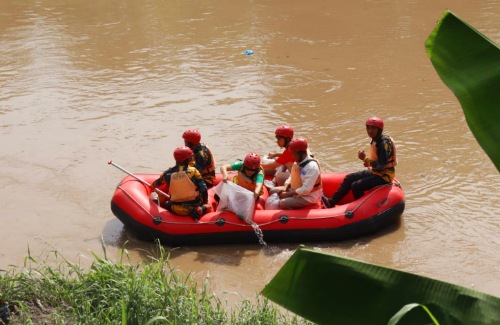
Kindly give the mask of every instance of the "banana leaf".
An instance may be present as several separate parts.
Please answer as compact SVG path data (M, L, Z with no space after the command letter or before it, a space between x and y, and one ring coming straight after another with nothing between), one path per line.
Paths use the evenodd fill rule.
M499 172L500 170L500 47L478 31L456 16L452 12L446 11L435 28L426 41L426 51L439 76L455 95L462 106L469 127L480 145L493 162Z
M463 287L413 274L324 253L305 248L301 248L291 257L263 290L263 295L287 309L309 320L319 324L347 324L351 325L362 324L386 324L405 306L408 313L397 322L397 324L430 324L434 322L425 309L429 310L437 322L434 324L482 324L500 324L500 298L482 293ZM427 308L413 308L415 303Z

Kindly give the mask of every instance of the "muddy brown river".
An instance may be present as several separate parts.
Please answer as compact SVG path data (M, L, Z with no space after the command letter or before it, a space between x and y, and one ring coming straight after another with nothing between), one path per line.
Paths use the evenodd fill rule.
M346 1L210 1L93 1L5 0L0 3L0 203L0 269L22 265L29 251L36 260L53 260L55 250L69 260L87 266L93 261L92 252L102 255L101 238L111 259L119 259L119 250L125 245L133 263L155 252L154 244L136 240L110 212L110 198L123 173L107 164L109 159L136 173L159 173L173 164L172 150L182 144L181 133L190 127L199 129L221 165L242 157L251 150L262 154L277 150L273 132L279 124L291 124L299 136L307 138L326 171L354 171L362 169L356 152L369 146L363 121L376 114L386 121L386 132L397 141L399 164L396 173L406 192L406 210L399 224L376 235L335 243L308 243L319 250L447 281L500 297L500 176L469 130L458 101L438 77L425 53L424 42L447 7L494 41L500 44L500 6L497 0L469 1L362 0ZM209 278L214 291L229 303L247 298L253 299L297 248L296 244L273 244L266 248L256 245L169 247L172 265L198 279ZM253 55L244 55L245 50L253 50Z

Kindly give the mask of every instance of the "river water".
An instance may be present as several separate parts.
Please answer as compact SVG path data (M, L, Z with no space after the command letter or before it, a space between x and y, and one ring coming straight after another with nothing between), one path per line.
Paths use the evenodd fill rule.
M292 124L298 136L307 138L326 171L355 171L362 168L356 153L369 143L364 127L365 118L375 115L385 118L386 132L397 141L399 163L397 176L405 188L407 204L401 223L377 235L336 243L308 243L320 250L447 281L500 296L500 199L498 195L500 176L470 132L456 98L440 80L425 53L424 43L444 10L448 8L500 44L500 7L497 0L471 1L360 0L276 1L135 1L125 0L94 1L7 0L0 2L0 98L1 184L0 267L21 266L28 251L36 260L53 259L55 250L71 261L89 265L94 252L102 256L101 237L110 258L117 259L124 244L132 261L140 261L155 251L154 244L142 242L130 235L110 212L110 198L123 173L107 164L109 159L136 173L159 173L173 164L172 150L182 144L181 133L188 128L198 128L220 164L233 161L251 151L263 154L277 149L273 131L280 124ZM247 245L165 248L171 252L172 265L198 279L209 278L214 291L229 303L246 298L253 299L292 254L298 245L283 244L266 247ZM243 54L250 48L254 55Z

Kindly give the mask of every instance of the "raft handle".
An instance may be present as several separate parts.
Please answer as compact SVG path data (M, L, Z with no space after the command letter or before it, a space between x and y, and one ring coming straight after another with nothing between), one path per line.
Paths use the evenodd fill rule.
M281 215L278 220L283 224L285 224L289 221L289 217L286 215Z

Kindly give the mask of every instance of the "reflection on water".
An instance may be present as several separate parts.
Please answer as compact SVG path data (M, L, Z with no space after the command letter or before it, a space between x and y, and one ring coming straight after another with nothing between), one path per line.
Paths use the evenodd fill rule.
M121 1L93 2L74 0L59 3L25 0L0 3L0 131L3 146L0 157L3 213L0 243L9 250L0 252L0 268L10 264L21 265L28 246L34 255L57 249L68 259L90 264L92 254L101 252L101 234L110 256L125 246L134 262L155 254L155 245L137 240L112 215L108 204L115 186L124 175L106 165L111 158L133 172L158 173L173 163L171 153L180 143L183 130L198 127L220 164L244 157L249 150L261 153L277 150L273 132L278 124L293 124L297 135L308 139L326 171L359 170L356 151L369 145L363 123L368 116L378 115L386 119L386 132L398 142L398 176L406 192L406 210L402 223L377 235L339 243L311 243L319 250L430 276L500 295L499 223L500 200L496 194L500 177L471 134L456 99L438 78L425 54L424 42L444 9L449 8L495 41L500 42L499 6L492 0L477 4L406 1L319 1L313 5L296 0L287 3L216 1L191 2ZM169 248L174 266L201 279L209 277L216 292L237 292L247 297L261 290L298 246L284 244L266 247L247 245ZM246 49L254 50L254 55L244 55Z

